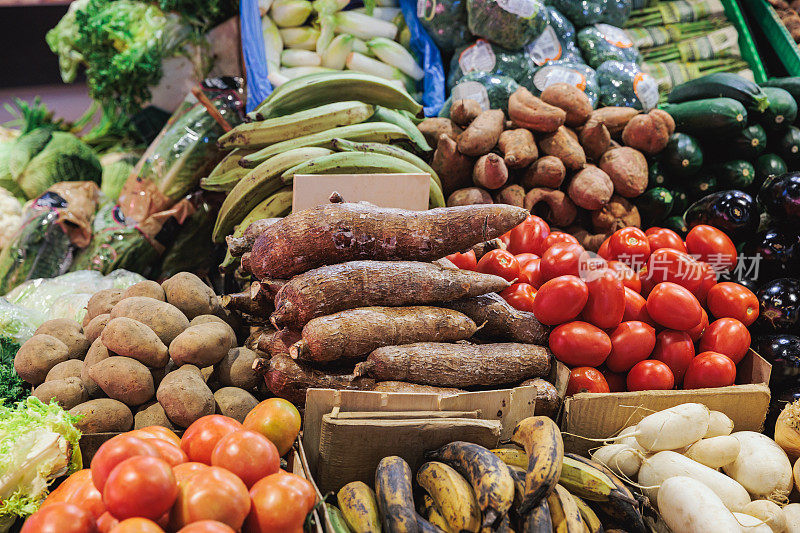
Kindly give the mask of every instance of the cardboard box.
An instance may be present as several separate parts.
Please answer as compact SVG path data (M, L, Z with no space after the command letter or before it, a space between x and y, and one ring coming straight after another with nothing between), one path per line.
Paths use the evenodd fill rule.
M586 455L589 450L598 447L600 443L586 440L579 437L602 439L618 434L624 428L636 424L644 417L654 412L688 402L702 403L712 410L721 411L734 421L734 431L762 431L770 400L770 390L768 386L771 369L771 365L751 349L738 366L737 385L726 387L689 390L645 391L614 393L579 393L565 400L561 425L566 451Z
M327 204L332 193L337 192L348 202L366 201L384 208L397 208L420 211L428 209L430 184L430 175L426 173L413 174L405 173L393 174L342 174L320 175L295 175L293 183L293 213L320 205Z

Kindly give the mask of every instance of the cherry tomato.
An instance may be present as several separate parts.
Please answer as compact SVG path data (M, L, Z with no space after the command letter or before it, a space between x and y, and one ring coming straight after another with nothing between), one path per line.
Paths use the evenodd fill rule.
M646 305L646 299L626 286L625 291L625 310L623 314L623 322L632 321L640 321L654 326L655 322L650 317L647 312Z
M549 225L545 221L539 217L534 215L529 215L526 220L512 229L509 233L508 251L515 255L525 253L531 253L539 255L544 251L543 247L546 239L550 233Z
M104 485L111 471L121 462L132 457L142 455L153 457L160 457L158 450L147 440L129 436L125 434L121 434L110 439L99 447L91 462L92 479L96 488L102 493Z
M541 260L537 258L526 262L521 268L519 276L521 282L527 283L537 289L541 287L545 280L542 279L540 268Z
M666 282L657 284L647 298L647 311L650 317L659 324L667 328L682 331L687 331L698 325L702 318L702 308L692 293L685 288L674 283Z
M194 522L181 529L178 533L236 533L227 525L218 521L208 520L201 520L203 521Z
M622 374L615 373L604 367L600 370L605 378L611 392L626 392L626 376Z
M120 521L114 517L108 512L106 512L98 518L96 524L99 533L109 533Z
M245 428L262 434L275 444L281 457L287 453L298 436L301 425L301 418L298 410L292 403L280 398L270 398L260 403L248 413L243 423Z
M671 282L682 286L694 293L700 286L702 279L702 266L689 255L670 248L662 248L651 253L646 265L640 274L643 283L654 286L662 282Z
M614 271L607 268L599 272L591 274L586 284L588 291L588 298L582 312L583 319L603 329L609 329L618 326L622 320L625 308L625 288L621 280Z
M557 231L551 231L547 237L541 249L541 255L548 249L555 244L562 243L579 244L578 240L572 235L563 232Z
M250 500L247 488L240 478L228 470L213 466L194 474L179 487L178 496L171 513L170 520L170 529L177 530L193 522L204 520L215 520L221 522L238 531L241 527L250 510Z
M637 363L629 372L627 378L627 391L656 390L671 390L674 386L674 377L671 370L665 363L655 360L647 360Z
M109 475L103 490L103 502L110 513L116 518L122 520L135 517L140 517L157 520L171 508L177 496L178 488L171 466L162 459L145 456L134 456L118 464Z
M725 355L711 351L707 351L699 354L693 359L687 370L684 380L684 389L710 388L728 386L734 384L736 376L736 367L733 361Z
M533 303L533 311L537 319L542 323L548 325L557 325L574 319L584 307L588 298L588 287L580 278L570 275L553 278L542 285L537 293Z
M475 271L477 270L477 259L474 250L471 249L464 253L454 253L445 257L460 269Z
M110 533L164 533L164 530L156 523L148 519L136 517L124 520L113 527L110 531Z
M618 261L608 261L607 266L617 273L618 277L621 279L624 286L638 293L641 291L641 283L640 276L629 267L623 263Z
M657 335L655 347L652 353L652 358L666 364L671 370L677 385L682 383L687 369L695 355L695 349L692 340L687 332L672 330L664 330Z
M697 257L701 261L708 263L719 270L728 271L736 265L737 261L737 252L734 244L731 240L725 233L718 229L708 225L698 225L691 229L686 237L686 246L689 253Z
M207 469L209 466L205 464L196 462L186 462L173 467L173 473L178 484L179 485L188 479L196 473Z
M313 488L308 481L292 474L282 473L277 473L263 479L254 485L250 492L250 496L252 503L251 510L244 528L243 533L302 533L306 515L312 510L315 503L315 498Z
M159 438L168 442L180 448L181 439L173 431L163 426L149 426L129 432L127 434L141 438Z
M708 316L704 308L702 314L701 322L695 327L687 331L693 342L697 342L701 339L705 332L705 331L709 324Z
M220 415L207 415L193 422L185 431L181 440L181 448L187 455L190 461L203 463L210 466L212 450L222 437L234 431L243 429L243 425L234 419Z
M55 503L37 511L25 521L20 533L92 533L96 532L95 520L90 513L76 505L65 503Z
M616 231L609 237L608 254L610 259L620 261L637 271L641 266L645 264L651 252L647 237L643 231L635 227L627 227Z
M736 364L740 362L750 347L751 337L747 328L741 321L731 318L721 318L710 324L703 335L698 348L703 352L711 351L720 353L727 356Z
M549 337L549 347L557 359L568 366L599 366L605 361L611 351L611 342L609 336L602 330L586 322L574 321L560 325L553 330Z
M533 303L537 292L534 287L526 283L515 283L501 292L500 296L506 300L512 307L519 310L533 312Z
M597 254L604 259L608 261L612 260L609 250L609 246L610 236L603 241L598 249Z
M601 393L606 392L610 392L609 386L603 374L595 368L591 367L578 367L571 370L566 395L571 396L580 392Z
M708 291L707 302L708 309L715 318L722 318L726 317L735 318L746 326L750 326L759 316L759 302L755 294L744 286L734 282L723 282L715 285Z
M683 241L677 233L667 228L663 228L651 227L644 232L647 237L651 252L655 251L662 248L670 248L685 253L687 251Z
M562 275L569 275L578 276L581 257L585 252L579 244L563 242L554 244L542 255L540 263L540 270L542 279L546 281Z
M520 266L518 262L512 254L504 250L495 249L489 252L482 257L477 265L477 270L483 273L495 275L503 278L510 282L519 279Z
M211 460L212 465L224 468L239 476L249 489L260 479L276 472L280 469L280 459L277 448L271 441L261 434L248 430L240 430L223 437L219 442L212 453Z
M650 356L656 343L655 329L648 324L638 321L622 322L609 336L611 340L612 350L605 363L609 370L616 372L627 372L637 363L646 359Z
M523 253L517 254L515 256L519 264L521 269L532 260L537 260L541 258L537 255L532 253Z
M693 291L701 305L706 305L707 295L710 290L717 282L717 277L716 273L708 263L700 262L701 267L700 278L700 283L697 289Z

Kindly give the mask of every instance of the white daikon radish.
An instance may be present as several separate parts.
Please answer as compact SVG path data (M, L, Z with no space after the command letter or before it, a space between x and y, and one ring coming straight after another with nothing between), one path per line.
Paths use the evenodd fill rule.
M709 421L709 410L705 405L694 403L685 403L650 415L641 420L637 425L635 435L638 442L645 450L656 451L672 450L688 446L703 438L708 429Z
M721 412L711 410L709 417L709 427L707 432L703 438L709 438L719 436L726 436L731 434L734 427L734 423L728 416Z
M740 449L740 445L738 440L731 436L718 436L709 438L702 439L689 447L684 453L687 457L713 469L720 468L733 462L738 456Z
M732 513L740 525L740 531L743 533L773 533L773 530L765 522L754 516L742 513Z
M750 502L750 498L746 490L741 485L731 478L717 471L673 451L663 451L643 460L638 476L638 483L644 487L648 487L645 491L652 501L657 501L659 492L659 487L666 480L674 476L683 476L692 478L702 483L711 489L722 501L726 507L732 511L740 512L743 507Z
M741 532L741 526L732 513L714 492L701 482L689 477L675 476L664 481L659 492L657 501L659 512L673 533L737 533Z
M641 452L625 444L611 444L601 447L592 453L592 459L605 465L618 475L626 479L634 479L638 472L643 458Z
M785 452L772 439L762 434L749 431L744 431L731 434L740 442L740 452L735 461L723 468L726 473L741 484L756 499L780 500L786 498L792 489L792 466Z
M782 510L785 518L785 533L800 533L800 503L795 503L784 506Z
M794 463L793 470L793 480L794 486L800 488L800 459L799 459Z
M767 500L755 500L748 504L743 508L742 513L755 517L767 524L774 533L782 533L786 527L786 520L784 512L779 506L772 502Z

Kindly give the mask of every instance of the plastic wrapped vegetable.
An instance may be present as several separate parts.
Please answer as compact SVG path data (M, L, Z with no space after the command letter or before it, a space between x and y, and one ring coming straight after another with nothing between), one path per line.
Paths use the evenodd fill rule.
M525 46L525 52L536 66L542 66L552 61L584 62L575 40L575 27L565 16L552 7L547 7L549 24L540 36Z
M120 152L116 152L107 155L100 159L103 167L101 185L101 190L106 197L111 201L116 202L120 194L121 190L140 158L140 155L134 153Z
M587 63L594 68L598 68L602 63L613 60L625 62L640 62L640 54L625 31L620 28L603 23L599 23L592 26L581 29L577 35L578 44Z
M216 217L216 212L204 198L202 193L196 193L192 199L192 203L196 206L196 210L186 221L180 229L174 243L164 255L162 263L160 278L164 279L184 271L192 272L201 276L209 275L215 263L214 246L212 239L212 233Z
M451 60L447 83L448 89L451 91L458 81L467 73L479 71L507 77L518 81L533 73L535 66L529 57L522 51L511 51L492 44L482 38L476 42L456 51Z
M601 21L606 7L607 0L546 0L546 3L554 7L569 18L572 22L580 27L586 26Z
M467 0L468 19L469 29L474 35L485 38L505 48L515 50L521 48L535 39L547 28L548 14L543 4L538 0Z
M492 109L498 109L507 110L508 100L520 85L514 80L505 76L495 75L479 71L466 74L459 80L451 92L451 96L445 103L439 116L449 116L450 107L453 101L463 99L472 99L479 102L483 110Z
M420 22L436 44L443 52L447 53L469 42L472 38L468 28L467 17L467 12L465 0L417 0L417 15Z
M597 77L600 89L600 95L601 103L605 106L613 106L632 107L638 109L648 110L653 108L657 105L659 97L657 82L652 76L642 71L636 63L613 61L606 61L597 70Z
M632 8L632 0L606 0L606 4L601 21L609 24L613 26L622 27L624 26L631 14Z
M539 69L520 83L538 97L547 86L557 83L569 83L583 90L589 98L593 106L597 107L599 99L599 87L596 72L586 64L561 61L553 61Z
M14 358L21 345L31 337L36 329L45 321L45 315L39 312L14 305L5 300L0 298L0 402L14 402L26 398L30 392L30 387L22 381L14 369Z

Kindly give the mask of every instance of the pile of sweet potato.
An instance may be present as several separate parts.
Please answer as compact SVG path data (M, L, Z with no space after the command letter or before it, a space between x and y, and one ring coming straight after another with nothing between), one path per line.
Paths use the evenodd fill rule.
M241 420L258 402L255 396L262 381L253 368L257 356L253 350L239 346L236 332L237 318L222 308L214 291L193 274L182 272L159 284L153 281L143 281L125 290L102 290L89 300L83 325L71 319L58 319L45 322L15 355L14 368L23 380L34 386L33 395L46 402L53 400L73 414L83 416L77 425L84 432L121 432L152 425L185 428L202 416L217 413Z
M655 109L646 114L631 108L609 107L594 110L586 94L570 84L558 83L547 87L538 98L524 88L519 88L509 99L508 116L501 110L483 110L475 100L460 100L453 103L449 118L428 118L418 126L431 145L436 147L430 163L441 179L448 206L501 203L522 207L544 218L552 225L566 229L580 221L590 219L593 233L607 235L624 226L639 226L641 222L637 209L629 201L645 192L648 182L648 165L646 157L662 151L676 124L668 114Z

